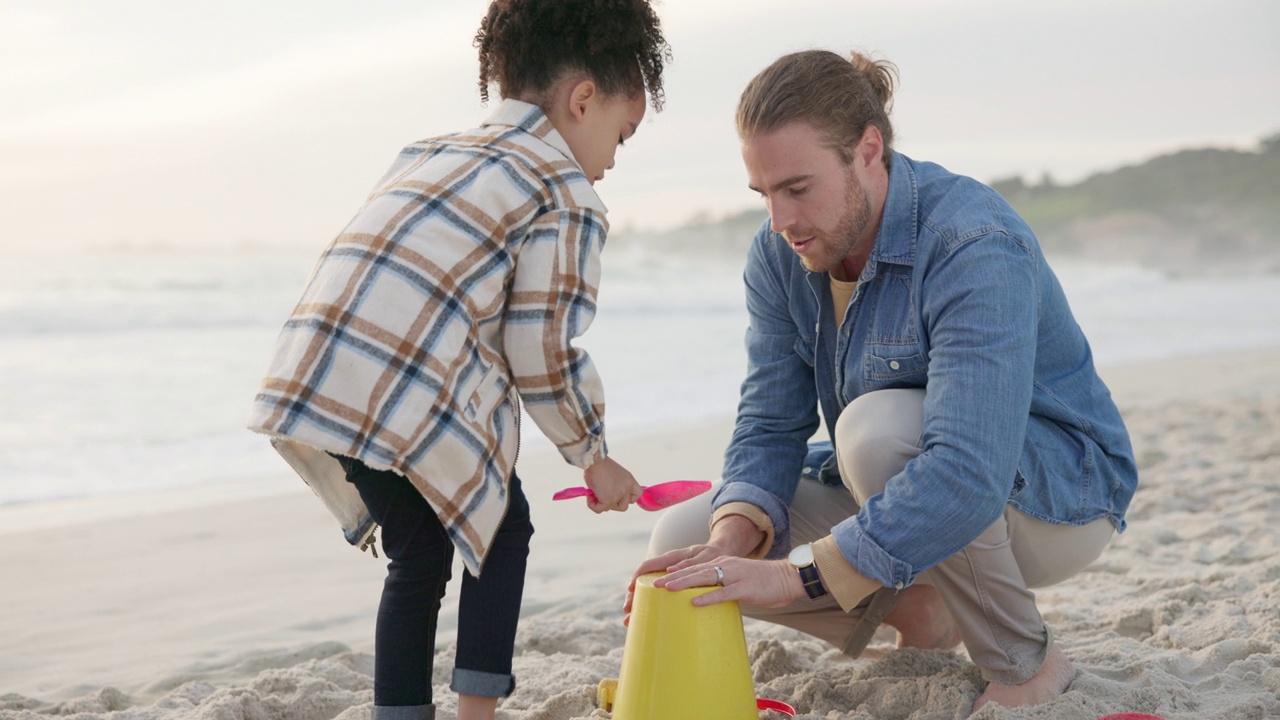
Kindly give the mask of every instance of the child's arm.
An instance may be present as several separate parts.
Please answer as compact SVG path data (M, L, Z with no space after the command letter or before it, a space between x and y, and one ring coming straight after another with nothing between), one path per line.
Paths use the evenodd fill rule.
M594 318L600 273L600 254L607 226L601 213L577 206L541 215L533 224L517 258L504 324L504 350L517 388L531 417L569 463L585 470L606 459L603 418L604 396L602 383L587 351L574 347L572 341L586 331ZM631 474L612 461L594 472L606 494L597 493L600 504L592 510L623 509L642 491Z

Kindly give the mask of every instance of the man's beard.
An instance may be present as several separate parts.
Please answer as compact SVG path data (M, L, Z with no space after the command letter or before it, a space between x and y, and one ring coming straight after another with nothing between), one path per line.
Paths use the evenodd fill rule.
M830 272L840 266L841 261L852 253L871 222L871 210L869 196L850 167L845 170L846 185L850 188L845 206L837 225L830 231L815 229L813 233L815 244L824 251L822 256L809 259L801 255L801 261L810 272Z

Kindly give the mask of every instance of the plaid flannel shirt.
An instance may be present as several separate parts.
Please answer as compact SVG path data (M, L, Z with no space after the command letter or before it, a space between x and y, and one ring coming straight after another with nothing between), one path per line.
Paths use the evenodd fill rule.
M607 230L604 207L564 141L538 106L505 99L480 128L411 144L401 154L352 221L322 255L299 302L280 335L247 426L266 435L341 521L349 541L361 544L374 529L365 509L330 453L355 457L373 468L390 469L407 477L435 509L470 572L477 575L508 502L508 484L518 452L519 395L533 420L569 462L583 469L604 456L602 384L587 353L571 344L592 322L600 273L599 258Z

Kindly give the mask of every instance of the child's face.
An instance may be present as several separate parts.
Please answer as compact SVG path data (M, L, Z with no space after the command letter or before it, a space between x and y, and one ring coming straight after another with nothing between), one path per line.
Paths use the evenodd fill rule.
M614 167L617 148L635 133L647 110L644 92L633 96L607 96L597 93L585 101L580 117L560 130L575 158L592 184L604 177L605 171Z

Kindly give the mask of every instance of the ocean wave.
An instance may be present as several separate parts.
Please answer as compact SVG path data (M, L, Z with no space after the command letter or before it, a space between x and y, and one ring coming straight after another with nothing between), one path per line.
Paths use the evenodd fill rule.
M0 504L185 486L286 470L259 439L240 429L280 328L300 294L310 267L309 258L140 256L135 254L51 267L0 269L0 397L21 415L0 419ZM747 321L740 266L733 261L696 263L667 258L645 264L616 262L605 268L597 320L579 343L591 354L605 382L611 428L630 431L734 414L746 361L742 340ZM1215 350L1225 352L1280 344L1280 277L1171 277L1150 268L1057 260L1053 263L1100 366Z

